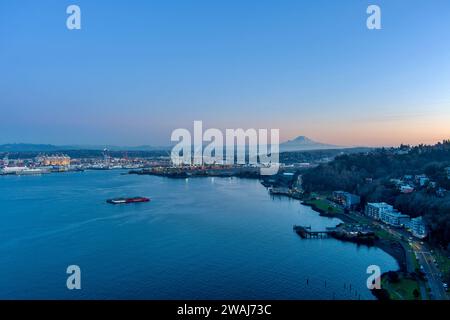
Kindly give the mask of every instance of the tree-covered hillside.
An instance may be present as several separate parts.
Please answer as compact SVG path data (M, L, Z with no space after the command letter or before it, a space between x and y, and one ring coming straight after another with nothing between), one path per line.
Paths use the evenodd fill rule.
M450 191L445 192L441 189L450 190L450 181L446 167L450 167L450 140L431 146L420 145L415 147L403 146L394 149L378 149L367 153L347 154L337 157L332 161L307 171L303 176L303 186L308 192L343 190L361 195L362 203L383 201L393 205L402 212L414 216L423 215L431 228L431 240L438 242L446 246L450 243ZM424 174L429 178L430 182L420 187L416 187L414 193L402 194L397 186L390 179L403 179L405 175L414 176ZM438 194L439 190L444 192Z

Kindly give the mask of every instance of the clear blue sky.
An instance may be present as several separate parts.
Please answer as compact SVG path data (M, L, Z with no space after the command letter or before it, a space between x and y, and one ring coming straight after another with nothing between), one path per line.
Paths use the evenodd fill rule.
M303 134L323 142L345 145L394 145L398 143L431 143L450 136L450 0L371 0L307 0L280 1L252 0L160 0L156 1L92 0L71 1L59 0L2 0L0 6L0 143L18 142L68 144L162 145L168 143L172 130L181 127L191 128L194 120L203 120L206 127L229 128L280 128L282 140ZM80 5L82 13L82 30L70 31L66 28L66 7L71 4ZM371 31L366 28L366 9L369 4L378 4L382 11L382 30Z

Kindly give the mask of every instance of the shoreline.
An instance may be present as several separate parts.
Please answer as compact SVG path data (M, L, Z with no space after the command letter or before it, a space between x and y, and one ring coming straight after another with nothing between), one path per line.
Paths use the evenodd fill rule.
M309 207L313 210L319 213L320 216L330 218L337 218L341 220L345 223L353 223L357 222L357 221L350 217L344 214L334 213L329 213L319 208L314 204L305 202L303 199L301 202L301 204Z
M369 248L375 247L383 251L393 258L397 262L398 268L397 270L390 270L382 273L381 277L384 277L389 271L402 272L407 272L406 264L407 265L406 253L400 241L380 238L376 235L373 242L368 243L363 241L359 241L351 238L339 237L335 235L330 235L333 239L344 242L350 242L359 247L359 246L363 245ZM307 203L305 199L287 194L281 194L278 196L299 200L302 205L307 206L318 213L321 217L328 218L336 218L342 221L342 222L351 224L358 223L357 219L351 217L344 213L328 212L318 207L313 203ZM190 178L204 178L211 177L226 178L233 177L241 179L255 179L256 177L247 174L221 175L215 175L211 174L205 175L169 175L152 172L143 172L129 171L128 174L149 175L158 176L171 179ZM380 299L373 290L369 290L376 299ZM263 187L267 188L263 183Z
M365 242L343 237L338 237L332 234L330 236L339 241L355 243L358 246L375 247L380 249L386 253L393 258L394 258L398 265L398 269L394 272L403 273L407 273L407 261L406 254L405 250L400 241L380 238L377 236L373 243L365 243ZM314 211L318 212L320 216L332 218L337 218L341 220L345 223L353 223L357 222L356 220L343 214L335 213L326 213L315 205L306 203L302 201L303 205L311 207ZM385 299L385 295L381 294L378 290L369 290L372 294L377 300L381 300ZM389 271L381 273L381 278L386 277Z
M399 266L398 272L406 271L406 253L403 248L399 241L394 241L386 239L381 239L377 237L373 244L369 244L348 239L344 238L339 238L333 237L334 239L345 242L350 242L354 243L358 245L363 245L369 247L376 247L382 250L394 258ZM314 211L318 212L320 216L324 217L333 218L337 218L341 220L345 223L354 223L358 221L344 214L334 213L326 213L315 205L313 204L306 203L302 200L303 205L311 207Z
M367 247L376 247L380 249L395 259L398 265L398 270L394 270L397 272L406 272L407 268L406 253L403 247L399 241L395 241L387 239L383 239L378 237L372 243L368 243L357 241L350 239L332 236L335 240L346 242L350 242L355 244L358 246L363 245ZM300 200L301 204L309 207L313 210L317 212L322 217L331 218L335 218L340 219L344 223L358 223L357 220L343 213L332 213L326 212L312 203L308 203L303 199L296 198L289 195L283 195L292 199Z

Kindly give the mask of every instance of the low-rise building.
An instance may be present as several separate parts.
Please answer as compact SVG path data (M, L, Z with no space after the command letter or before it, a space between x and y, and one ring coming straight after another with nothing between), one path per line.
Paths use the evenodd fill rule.
M416 183L420 185L422 187L426 185L427 183L428 185L429 179L425 174L420 174L422 175L416 175L415 178Z
M409 216L401 213L394 209L393 206L383 202L379 203L367 203L365 210L365 215L376 220L379 220L386 224L396 227L400 227L408 224L409 220Z
M422 216L419 216L419 217L411 219L406 226L407 228L414 236L419 238L423 238L427 236L427 228L425 223L423 220Z
M28 169L26 166L15 166L13 167L5 167L1 169L1 173L4 174L17 174L22 172Z
M445 197L445 195L447 190L443 188L438 188L436 191L436 195L441 198Z
M403 181L400 179L390 179L390 182L396 186L398 187L402 185Z
M37 159L40 164L44 166L69 166L71 162L71 158L67 156L42 156Z
M382 202L383 203L368 203L366 206L365 211L365 215L371 218L376 220L380 220L381 214L384 212L392 211L393 209L394 208L390 205L386 203Z
M399 189L401 193L405 193L405 194L414 192L414 187L413 187L409 185L401 185Z
M343 191L334 191L333 194L333 200L338 203L342 205L347 209L351 209L355 207L360 204L360 197L357 195L353 194Z
M381 212L380 216L380 220L386 224L396 227L400 227L408 224L410 219L410 217L395 210L389 210Z
M297 180L294 182L293 187L298 190L300 191L304 189L303 188L302 185L303 181L301 173L299 176L298 174Z

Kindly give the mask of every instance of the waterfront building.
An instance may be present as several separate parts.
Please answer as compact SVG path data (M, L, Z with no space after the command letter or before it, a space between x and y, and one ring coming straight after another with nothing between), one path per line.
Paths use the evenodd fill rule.
M2 164L2 166L7 167L9 164L9 159L8 154L6 154L3 159Z
M390 205L386 203L382 202L383 203L368 203L366 206L365 211L365 215L371 218L376 220L380 220L380 217L383 212L392 211L393 211L393 207Z
M350 209L360 204L360 197L357 195L352 194L344 191L334 191L333 194L333 200L338 203L344 206L344 208Z
M297 165L301 168L307 168L312 166L311 163L305 162L304 163L300 163Z
M395 227L399 227L407 225L410 221L410 217L408 215L402 214L396 210L385 210L387 211L382 211L380 214L380 220L384 223Z
M45 166L69 166L70 164L71 158L67 156L40 156L42 157L38 157L37 161L42 165Z
M2 174L18 174L28 169L27 167L23 166L16 166L12 167L4 167L1 171Z
M303 190L302 185L303 182L302 175L298 175L297 180L294 182L293 187L299 191L302 191Z
M419 238L423 238L427 236L427 228L425 223L423 220L422 216L419 216L419 217L411 219L406 226L407 228L414 236Z
M376 220L379 220L386 224L396 227L400 227L403 226L408 225L410 218L408 215L403 214L396 210L390 205L386 203L382 202L383 203L368 203L365 209L365 215Z
M275 195L288 195L292 192L291 191L289 188L285 187L273 187L269 189L270 194Z
M446 167L448 168L445 168L447 174L447 178L450 179L450 167Z
M283 176L288 177L293 177L294 175L294 173L292 172L283 172Z

